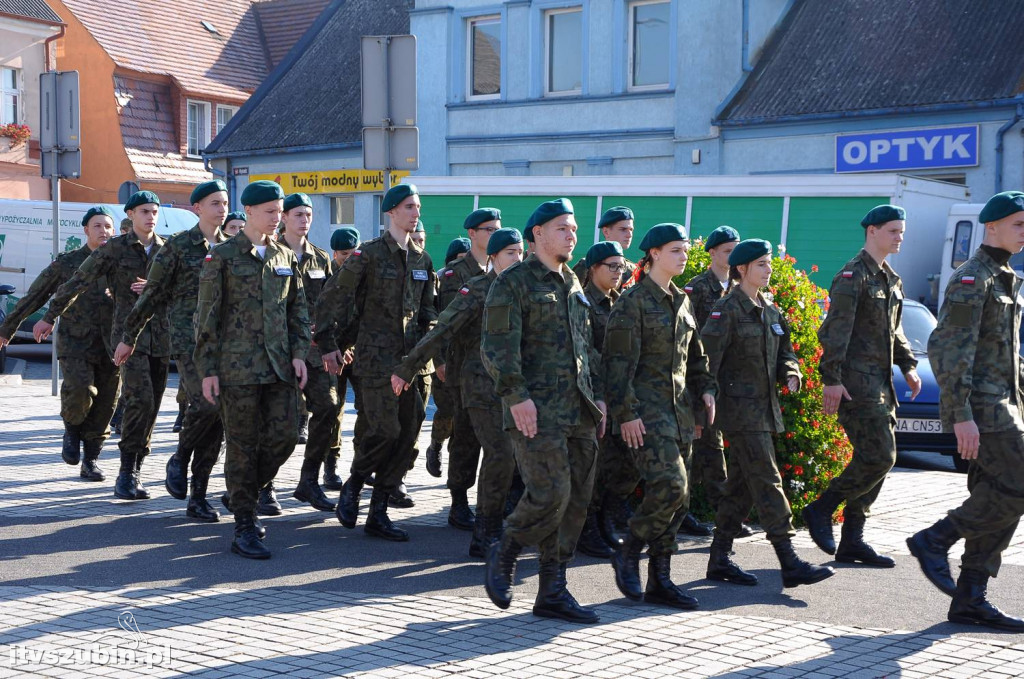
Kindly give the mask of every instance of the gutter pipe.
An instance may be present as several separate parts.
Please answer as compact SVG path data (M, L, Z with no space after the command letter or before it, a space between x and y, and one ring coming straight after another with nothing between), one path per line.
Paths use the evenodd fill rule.
M1004 135L1021 120L1024 115L1024 101L1021 101L1018 105L1012 118L999 128L996 135L995 158L995 189L994 193L999 193L1003 191L1004 172ZM1017 99L1024 99L1024 97L1020 97Z

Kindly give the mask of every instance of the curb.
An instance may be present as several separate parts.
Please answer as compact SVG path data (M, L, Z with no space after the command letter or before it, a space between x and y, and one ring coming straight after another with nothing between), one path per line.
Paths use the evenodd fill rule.
M7 359L7 365L8 371L4 373L0 374L0 386L22 386L22 376L26 367L26 361L23 359L17 359L9 356Z

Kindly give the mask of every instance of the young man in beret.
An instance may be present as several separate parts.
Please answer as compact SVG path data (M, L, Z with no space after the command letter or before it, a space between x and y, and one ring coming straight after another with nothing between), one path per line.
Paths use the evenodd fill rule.
M904 236L906 214L902 207L882 204L869 211L860 224L865 230L865 247L834 276L830 292L830 308L818 332L823 351L820 368L823 384L823 409L826 414L837 413L855 451L849 465L817 500L805 507L802 514L814 542L827 554L835 554L837 561L886 568L896 565L891 558L879 554L863 540L864 521L897 457L894 430L897 400L892 381L892 365L900 366L914 399L921 390L921 381L916 372L917 361L900 325L903 305L902 281L886 261L887 255L899 253ZM832 513L846 501L841 540L837 550L832 531Z
M360 399L357 426L361 431L350 475L342 489L337 510L338 520L347 528L354 528L358 517L359 495L369 474L376 476L365 532L370 535L396 541L408 541L408 533L393 524L387 514L389 494L398 487L410 464L425 405L418 390L413 388L396 397L391 389L390 377L395 367L433 325L438 315L434 303L436 278L430 256L412 242L411 236L419 220L420 200L415 185L399 184L385 194L381 209L389 216L389 229L380 237L363 244L326 285L317 304L315 340L322 350L326 370L337 373L345 349L354 341L355 351L353 374L359 379Z
M131 196L125 206L125 212L132 221L132 229L125 235L112 238L104 247L94 250L71 279L58 290L43 320L43 337L48 336L54 322L102 278L106 279L115 304L110 343L122 341L126 318L146 285L150 265L165 243L155 232L159 208L159 198L151 191L140 191ZM167 378L170 351L169 324L166 305L155 309L151 319L140 332L134 353L121 366L124 413L120 439L121 465L114 489L115 497L130 500L147 499L151 496L142 483L140 473L144 458L150 453L150 442Z
M485 303L481 352L484 366L495 382L495 393L502 399L505 429L512 437L515 455L526 490L508 519L504 536L488 550L485 587L493 603L502 609L509 607L516 559L525 546L538 545L540 552L540 584L533 614L582 623L598 622L595 611L580 606L566 588L566 566L573 556L592 494L597 454L597 439L603 434L606 411L598 356L592 347L592 331L585 292L567 264L577 241L572 202L563 198L541 204L530 218L525 236L533 242L532 253L523 263L509 267L492 284Z
M171 352L174 357L179 377L179 392L184 392L188 404L176 452L167 461L165 487L172 497L181 500L189 496L186 514L201 521L214 522L219 520L219 514L206 499L208 481L220 451L223 429L217 407L202 398L202 377L196 369L192 356L195 344L194 315L196 310L200 271L211 248L225 239L220 229L228 209L227 187L219 179L197 185L189 198L200 220L197 225L170 238L153 260L146 286L125 321L123 335L115 351L114 362L121 366L132 355L141 333L155 313L167 308L169 315ZM188 470L190 458L192 465L191 495L189 493Z
M107 292L107 279L100 276L82 296L78 303L64 314L56 350L64 377L61 387L61 414L65 427L62 457L67 464L76 465L82 459L80 478L92 481L101 481L105 478L97 463L105 440L109 434L107 427L115 406L120 378L119 371L111 362L109 345L114 304ZM81 221L87 242L81 248L60 255L36 278L25 295L21 297L0 326L0 347L4 347L24 320L43 306L55 291L70 279L92 252L104 245L114 235L114 214L109 208L98 206L89 209ZM44 330L48 330L46 325L39 321L33 330L38 342Z
M221 230L226 238L231 238L238 234L246 222L246 216L244 211L234 211L227 214Z
M306 357L310 344L309 318L298 264L291 250L270 237L281 219L284 195L279 185L268 180L248 183L240 198L248 219L241 233L209 251L200 274L196 325L195 368L202 377L202 398L219 406L227 441L225 476L228 493L221 499L236 520L231 551L245 558L266 559L272 554L262 541L265 531L255 514L260 489L269 484L295 447L297 439L297 391L306 385Z
M992 196L978 216L986 231L981 247L950 277L936 327L929 340L928 355L941 391L940 412L944 431L955 433L960 457L971 461L968 479L969 498L937 523L906 540L928 579L952 599L947 619L957 623L982 625L1018 633L1024 631L1024 619L1005 614L987 600L987 581L999 573L1002 553L1010 543L1024 509L1024 424L1022 420L1021 361L1018 337L1022 314L1021 280L1008 264L1010 257L1024 249L1024 192L1010 191ZM954 586L948 562L948 549L962 537L966 541L959 578Z
M627 251L632 242L634 230L634 214L630 208L622 206L616 206L604 211L598 225L604 242L618 242L623 252ZM637 265L626 259L624 272L620 280L619 291L623 290L632 285L632 279ZM582 284L586 282L586 266L582 258L574 267L573 271Z

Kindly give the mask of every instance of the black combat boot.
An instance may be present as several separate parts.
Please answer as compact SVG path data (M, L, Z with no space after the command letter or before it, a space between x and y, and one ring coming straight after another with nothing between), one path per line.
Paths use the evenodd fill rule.
M736 537L741 538L745 538L750 537L754 535L754 531L747 523L742 523L739 531Z
M176 452L169 458L166 464L165 487L169 495L178 500L183 500L187 497L188 485L188 467L192 451L186 448L179 442Z
M96 463L102 452L104 442L100 439L89 439L83 441L84 454L80 472L80 478L90 481L101 481L105 480L105 476Z
M587 624L597 623L600 619L593 609L582 607L569 592L566 585L566 565L555 561L540 563L539 576L539 588L533 609L533 614L539 617L559 619L574 623Z
M172 427L172 433L178 433L181 431L185 414L188 408L188 403L181 403L179 406L179 410ZM184 498L176 498L180 500Z
M135 499L141 500L144 499L150 499L151 496L148 490L143 484L141 477L141 469L143 461L146 455L136 455L134 468L135 488Z
M374 489L371 498L369 511L364 529L365 534L393 541L409 541L409 536L406 531L394 525L387 513L388 503L388 490L379 487Z
M471 531L474 529L475 517L469 506L466 490L449 489L452 499L452 504L448 516L448 524L453 527L460 530Z
M626 526L628 532L628 521L630 514L628 499L606 492L601 500L601 509L598 516L598 526L605 541L614 549L620 549L624 542L622 526Z
M711 536L713 532L711 527L700 522L696 517L688 512L684 517L680 525L678 532L687 535L701 537L707 537Z
M441 449L444 442L437 443L432 441L426 450L425 459L425 466L428 473L433 477L440 478L442 474Z
M331 502L324 493L318 482L319 463L304 458L300 474L299 482L293 493L293 497L303 502L309 503L314 509L327 512L334 512L336 508L335 503Z
M485 589L491 601L500 609L507 609L510 605L512 598L511 588L514 580L516 561L524 546L519 544L506 533L501 540L494 543L489 548L486 559L485 582Z
M258 539L263 540L266 535L266 531L265 527L255 512L249 512L252 518ZM230 506L230 501L229 494L226 492L221 495L221 502L227 511L233 513Z
M639 571L639 559L645 545L644 541L630 532L627 537L621 549L610 558L615 574L616 584L621 593L631 600L638 601L643 600L643 593Z
M811 538L818 547L827 554L832 555L836 554L836 547L832 525L832 516L843 500L842 496L830 490L826 490L818 499L808 504L802 511L802 516L807 527Z
M598 518L596 513L592 512L588 512L583 528L577 543L577 549L584 554L597 558L607 559L612 557L617 552L606 541L602 535L598 525Z
M981 625L1011 632L1024 632L1024 619L1005 614L987 600L987 584L989 577L987 572L966 568L962 568L948 614L949 621L956 623Z
M191 480L191 494L189 497L186 512L187 516L197 519L204 522L219 522L220 515L210 504L206 498L208 479L199 479L194 476Z
M334 491L340 491L343 485L343 481L337 473L337 465L338 459L328 455L324 462L324 470L322 480L324 489Z
M63 437L63 441L61 455L63 461L69 465L77 466L81 459L81 449L82 445L81 432L81 425L71 425L65 421L65 432Z
M392 489L387 501L388 506L395 508L412 508L415 504L403 481L399 485Z
M246 558L253 559L267 559L271 557L271 552L264 545L258 536L254 524L254 515L249 512L235 514L234 540L231 545L232 552Z
M717 529L710 548L709 560L706 573L707 578L715 581L730 582L741 585L750 586L755 586L758 581L756 576L741 569L730 557L734 540L719 535Z
M306 444L308 440L308 416L300 416L298 426L298 437L297 444Z
M874 549L863 540L863 531L865 523L865 516L846 516L841 531L841 539L836 552L835 558L837 562L848 563L857 563L882 568L895 568L895 562L892 558L878 554Z
M784 588L791 588L799 585L814 584L834 575L834 570L830 567L816 566L800 559L795 552L791 540L787 538L782 541L772 543L781 565L781 574Z
M952 578L948 561L948 552L951 546L961 538L953 522L946 516L930 527L915 534L906 540L909 550L917 559L926 578L942 592L953 597L958 589Z
M358 516L360 496L364 483L363 477L353 472L342 488L335 512L340 523L345 527L350 529L355 528Z
M649 555L648 581L643 596L645 602L664 605L683 610L692 610L698 607L697 599L688 595L671 580L671 554L666 554Z
M114 489L114 493L117 498L127 500L133 500L137 499L136 494L135 455L121 451L120 456L120 466L118 475L115 481Z
M256 513L267 516L277 516L282 514L282 507L277 500L273 480L260 490L256 507Z
M489 535L491 531L490 526L495 518L480 514L476 516L474 524L472 537L470 542L469 555L476 558L485 558L490 544Z

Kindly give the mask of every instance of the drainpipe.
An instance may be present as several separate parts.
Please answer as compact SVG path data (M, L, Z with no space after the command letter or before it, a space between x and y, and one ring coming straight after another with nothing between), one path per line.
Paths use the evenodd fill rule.
M1014 116L998 129L996 136L997 141L995 148L995 193L999 193L1003 191L1004 139L1005 134L1021 120L1024 115L1024 102L1018 104Z
M743 73L749 73L754 70L749 60L749 42L750 0L742 0L742 18L741 65Z
M207 171L212 173L216 177L222 178L229 187L229 206L231 206L234 194L234 183L229 181L229 176L226 172L218 170L210 165L210 158L204 155L203 158L204 167Z
M60 28L58 33L49 37L44 40L44 53L45 71L55 70L55 63L53 68L51 68L50 61L50 53L49 44L53 41L57 40L65 36L66 32L66 25L61 23Z

